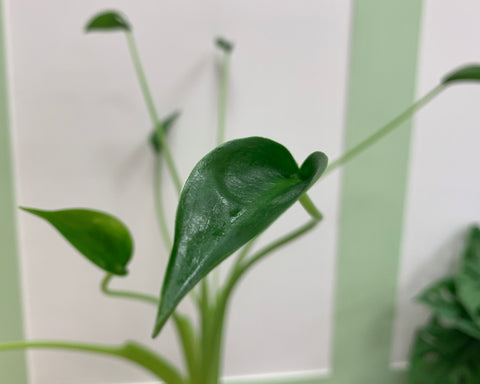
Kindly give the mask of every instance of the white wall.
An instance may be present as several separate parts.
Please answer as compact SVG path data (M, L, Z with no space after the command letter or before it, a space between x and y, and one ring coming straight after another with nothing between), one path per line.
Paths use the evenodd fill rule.
M267 136L286 144L300 163L313 150L322 150L335 159L341 150L347 72L350 2L346 0L241 0L166 0L122 1L6 0L12 80L13 126L19 202L23 205L52 209L67 207L90 207L115 213L129 225L136 240L136 251L129 278L114 282L114 286L158 293L167 257L161 245L154 216L152 192L152 158L145 140L151 128L122 34L84 35L81 28L93 13L106 8L122 9L133 23L139 47L161 114L180 107L184 114L170 137L183 179L197 160L214 146L218 57L211 41L220 33L235 41L228 123L228 138L255 135ZM338 206L339 178L333 175L311 193L328 218L323 226L299 243L284 249L249 275L236 295L228 329L226 371L228 375L324 369L329 367L332 294ZM74 252L51 228L33 217L21 213L19 219L22 273L24 286L27 337L33 339L67 339L116 343L130 338L148 343L177 361L181 360L170 328L154 343L149 338L155 313L152 307L104 298L97 289L103 274ZM32 384L112 383L148 380L147 376L132 366L98 357L54 352L31 352L28 357ZM268 240L307 218L301 209L294 209L265 236ZM172 189L169 185L168 214L173 221L175 207Z
M454 270L463 242L465 232L469 225L480 221L480 180L477 175L477 166L480 162L478 143L480 139L480 116L479 112L480 88L478 84L468 85L457 85L448 90L417 116L414 129L402 252L402 267L400 278L394 348L392 352L394 361L400 363L406 360L415 328L424 323L429 313L411 300L428 284ZM423 28L418 76L418 97L422 96L437 84L443 75L462 64L480 61L480 46L478 42L480 34L480 2L473 0L464 0L453 3L448 0L427 0L424 6Z

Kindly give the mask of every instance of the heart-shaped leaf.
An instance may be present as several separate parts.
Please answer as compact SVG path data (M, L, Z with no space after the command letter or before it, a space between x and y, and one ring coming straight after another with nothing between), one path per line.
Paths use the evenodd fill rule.
M118 275L126 275L127 271L126 267L133 253L133 241L129 231L123 223L111 215L98 211L83 209L72 209L52 211L47 211L30 208L21 208L24 210L46 220L58 230L64 237L72 245L82 254L95 264L107 272Z
M476 81L476 82L480 81L480 65L469 65L456 70L449 74L443 79L442 83L446 85L451 83L463 81L469 82L470 81Z
M85 28L85 32L96 31L118 31L116 30L130 31L131 29L130 25L126 19L119 13L115 11L105 11L94 16L87 24Z
M460 269L455 280L459 299L473 319L476 324L480 327L480 229L476 226L471 228L464 251L463 251Z
M414 384L476 384L480 382L480 367L478 363L480 360L480 342L456 330L443 326L438 320L434 319L425 327L417 332L416 338L410 358L410 370L409 374L410 378L409 383Z
M178 111L174 111L162 121L161 125L164 132L166 135L170 130L170 129L175 123L180 116L180 112ZM158 136L158 132L155 128L151 134L149 140L151 145L153 149L157 154L161 152L161 147L160 140Z
M283 146L269 139L258 137L251 137L228 142L209 153L195 166L188 179L181 194L176 216L175 238L163 284L154 334L156 336L183 297L204 277L217 265L247 242L262 232L303 195L325 170L327 163L327 156L320 152L315 152L308 157L300 168L288 150Z

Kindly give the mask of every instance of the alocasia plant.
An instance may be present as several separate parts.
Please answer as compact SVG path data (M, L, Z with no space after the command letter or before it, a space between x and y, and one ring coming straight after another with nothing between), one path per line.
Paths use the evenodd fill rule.
M153 333L154 337L158 335L167 321L171 318L178 334L185 361L185 370L180 369L163 357L140 344L129 342L119 346L100 345L58 341L22 341L0 345L0 351L30 348L47 348L68 349L112 355L134 362L157 378L169 384L218 384L221 373L223 332L227 309L232 292L244 274L260 261L277 249L307 233L324 218L306 192L325 174L342 166L399 126L453 82L480 80L480 66L468 66L452 73L438 86L379 130L327 166L327 156L321 152L313 152L300 166L284 145L262 137L249 137L224 143L229 66L234 46L223 37L216 40L216 46L223 54L222 72L218 106L217 148L203 157L194 168L185 184L180 180L166 135L180 113L175 112L163 120L159 118L140 60L130 23L118 12L108 11L95 16L87 25L86 32L119 32L125 35L136 73L154 129L148 139L156 156L154 192L161 235L166 246L171 253L159 298L137 292L113 290L108 286L113 277L127 275L127 267L133 251L133 241L126 226L116 218L106 213L84 209L69 209L51 211L29 208L22 209L49 222L84 256L107 273L100 286L103 293L115 297L137 300L159 307ZM296 202L300 203L312 218L308 222L252 254L252 244L277 218ZM171 239L163 208L159 181L160 163L164 160L179 195L174 238ZM213 286L208 276L213 269L237 250L238 254L224 283L218 287ZM178 303L197 286L192 296L199 313L200 325L176 310ZM471 291L471 282L465 279L459 289L467 297ZM464 312L473 311L477 317L479 303L472 299Z

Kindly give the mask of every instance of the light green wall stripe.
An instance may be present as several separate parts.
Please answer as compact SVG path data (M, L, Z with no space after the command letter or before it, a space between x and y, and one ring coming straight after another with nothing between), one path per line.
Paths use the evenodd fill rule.
M0 341L23 340L23 323L18 263L18 256L16 240L17 236L14 211L15 207L14 186L10 145L8 103L7 80L7 67L3 18L3 4L0 0ZM27 384L25 354L21 352L13 352L11 353L3 353L0 357L0 383Z
M333 369L335 383L383 384L403 381L404 374L391 373L389 369L397 280L406 188L411 123L408 123L382 142L347 166L343 173L337 278ZM357 0L355 4L352 37L348 106L345 147L350 148L411 104L414 100L422 0Z

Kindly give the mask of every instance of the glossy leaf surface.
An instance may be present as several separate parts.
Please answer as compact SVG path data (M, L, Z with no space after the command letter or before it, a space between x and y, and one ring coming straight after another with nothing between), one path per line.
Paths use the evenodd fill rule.
M30 208L21 208L24 210L46 220L58 230L69 243L92 262L107 272L118 275L126 275L127 271L126 267L131 258L133 251L133 241L129 231L123 223L111 215L102 212L85 209L72 209L53 211L47 211Z
M163 284L159 309L154 334L157 335L170 315L183 297L218 264L254 237L262 232L303 195L325 170L328 158L321 152L312 153L299 168L289 151L283 146L271 140L259 137L251 137L228 142L209 153L197 164L191 173L182 191L176 217L174 244Z
M460 269L456 277L456 285L459 299L478 326L480 326L480 229L476 226L471 228L464 251L463 251Z
M164 119L162 122L162 127L164 131L165 134L167 134L176 122L180 116L180 112L179 111L175 111ZM149 140L151 145L153 149L156 153L160 153L161 151L161 145L157 130L155 129L154 129L151 134Z
M444 84L448 84L456 82L461 82L480 81L480 65L469 65L471 66L466 66L452 72L445 77L442 82Z
M128 22L122 15L115 11L107 11L98 14L93 17L87 24L85 28L86 32L97 31L106 31L104 32L121 30L130 32L131 28Z
M434 319L428 325L417 332L416 338L410 358L410 384L478 384L480 380L480 342L459 331L444 326L438 321Z

